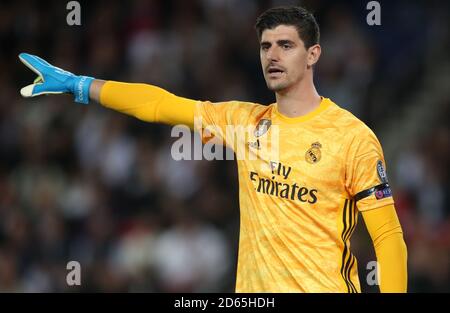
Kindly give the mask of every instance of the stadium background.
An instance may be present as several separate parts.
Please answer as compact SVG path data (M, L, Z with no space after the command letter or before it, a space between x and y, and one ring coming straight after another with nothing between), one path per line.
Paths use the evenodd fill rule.
M238 191L236 170L234 161L173 161L170 156L171 139L169 126L147 124L92 104L87 108L74 104L70 96L51 96L25 100L20 97L19 89L35 78L16 58L19 51L40 55L56 65L73 72L105 79L156 84L182 96L215 101L237 99L269 104L274 100L272 93L266 90L259 63L258 45L253 27L256 17L265 9L274 5L300 3L295 1L208 0L188 1L81 1L81 26L67 26L65 1L16 1L0 2L0 291L27 292L125 291L130 292L192 292L233 291L239 226ZM449 6L447 1L380 1L382 26L367 26L367 1L302 1L314 11L321 27L323 54L317 67L316 82L320 93L353 112L376 132L384 148L388 171L409 252L409 290L415 292L450 292L449 113L450 60L449 55ZM351 247L358 258L362 287L366 292L377 292L377 288L365 284L367 262L375 259L371 242L361 218ZM76 259L82 266L82 286L69 288L66 283L66 263Z

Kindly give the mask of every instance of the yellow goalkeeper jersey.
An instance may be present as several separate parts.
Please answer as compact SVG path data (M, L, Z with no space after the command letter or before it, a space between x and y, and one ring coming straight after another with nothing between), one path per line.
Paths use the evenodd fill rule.
M195 114L197 124L204 138L209 138L210 132L235 151L238 166L240 193L240 232L236 292L361 292L358 276L357 261L350 251L350 240L358 219L358 212L393 204L393 200L387 180L382 149L374 133L362 122L349 112L341 108L327 98L322 98L320 106L309 114L294 119L279 114L276 104L266 106L235 101L219 103L198 102Z

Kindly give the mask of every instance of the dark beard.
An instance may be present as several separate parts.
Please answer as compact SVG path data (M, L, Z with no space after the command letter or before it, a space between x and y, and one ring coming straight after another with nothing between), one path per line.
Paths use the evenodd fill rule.
M285 83L277 84L277 85L273 87L272 88L266 80L266 82L267 87L270 91L275 92L279 92L284 90L289 87L287 83Z

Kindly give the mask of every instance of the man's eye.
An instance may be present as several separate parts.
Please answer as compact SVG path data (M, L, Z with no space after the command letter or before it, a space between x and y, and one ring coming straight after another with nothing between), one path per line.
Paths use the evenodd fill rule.
M282 49L290 49L291 47L292 46L288 44L284 44L282 47L284 48Z

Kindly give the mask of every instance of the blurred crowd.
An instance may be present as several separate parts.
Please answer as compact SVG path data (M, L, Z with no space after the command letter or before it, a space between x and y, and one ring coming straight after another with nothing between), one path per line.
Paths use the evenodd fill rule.
M381 144L394 147L385 151L389 176L409 252L409 290L416 292L450 292L450 200L449 57L449 6L443 1L412 2L406 1L381 1L382 26L369 26L366 22L366 1L293 1L183 0L81 1L81 26L67 26L65 1L16 1L0 2L0 291L27 292L75 292L80 291L123 292L233 292L234 288L239 230L238 182L234 161L174 161L170 155L171 144L177 139L171 137L169 126L144 123L93 104L87 106L75 105L70 95L20 98L19 89L34 80L33 74L16 57L21 51L36 54L69 71L104 79L155 84L181 96L202 100L220 101L236 99L267 104L274 102L274 95L266 89L259 62L258 44L253 26L258 15L268 8L277 5L301 3L313 11L321 27L323 53L316 70L316 81L319 92L360 117L378 134ZM372 245L361 219L351 247L358 259L363 291L376 292L376 288L365 284L366 263L375 259ZM81 286L67 286L67 263L74 260L81 264ZM421 108L427 112L427 121L421 120ZM417 112L412 127L409 112Z

